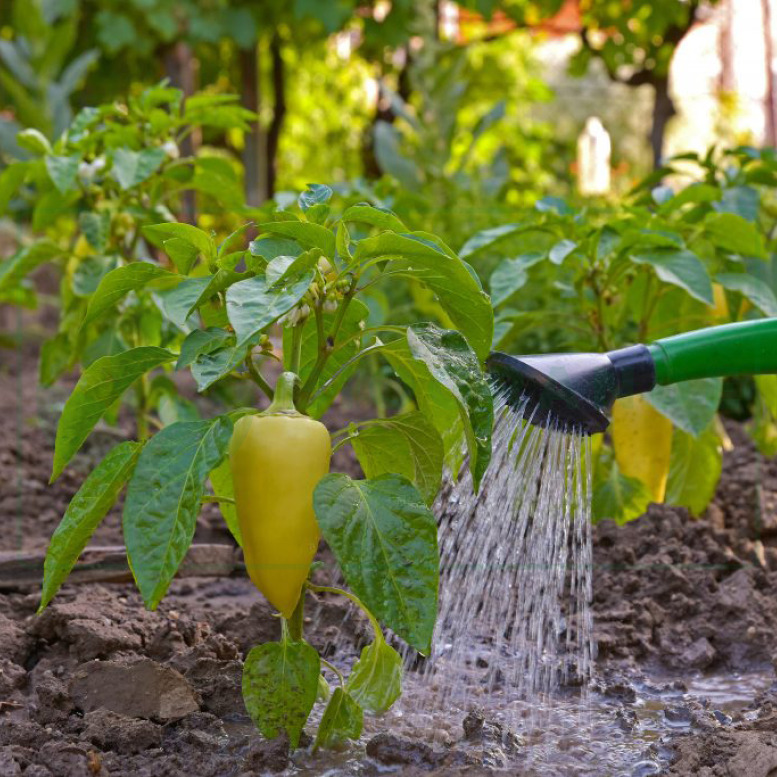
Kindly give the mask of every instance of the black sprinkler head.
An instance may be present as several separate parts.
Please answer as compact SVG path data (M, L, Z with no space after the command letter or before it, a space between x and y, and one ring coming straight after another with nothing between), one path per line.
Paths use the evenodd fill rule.
M557 422L560 427L575 428L588 435L603 432L609 424L609 416L615 399L649 391L655 386L655 365L647 346L637 345L603 354L583 353L515 357L496 352L491 354L486 361L487 369L512 409L523 413L525 419L541 427Z

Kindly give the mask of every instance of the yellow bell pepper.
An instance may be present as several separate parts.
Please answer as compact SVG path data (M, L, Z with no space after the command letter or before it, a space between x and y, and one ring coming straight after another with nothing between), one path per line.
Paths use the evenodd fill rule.
M319 480L330 471L331 443L329 433L323 424L299 413L294 407L292 398L296 375L284 372L277 382L273 404L261 415L244 416L235 425L229 453L238 519L242 535L246 567L252 581L268 600L287 619L292 616L318 546L319 532L313 509L313 491Z
M654 501L659 503L664 500L670 463L672 432L672 422L656 410L642 396L632 396L617 400L613 408L611 434L617 464L622 473L640 481L648 487Z

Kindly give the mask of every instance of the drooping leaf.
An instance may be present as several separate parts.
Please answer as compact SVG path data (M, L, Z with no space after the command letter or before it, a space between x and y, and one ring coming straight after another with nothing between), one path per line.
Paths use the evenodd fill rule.
M436 520L413 485L401 476L390 474L371 480L355 481L343 474L330 474L321 480L314 491L314 509L324 537L336 556L348 585L374 615L421 653L429 654L436 615L438 582L439 577Z
M341 746L349 740L357 740L361 736L363 725L363 709L352 696L349 692L338 686L333 693L321 719L314 744L314 750L321 747L335 748Z
M401 233L408 232L407 228L401 220L393 213L385 209L378 208L368 204L357 204L346 209L341 218L342 222L354 222L363 223L384 230L388 230Z
M319 248L327 258L334 259L335 247L335 236L333 232L325 227L311 222L289 221L262 223L259 227L262 232L292 239L305 249Z
M307 291L314 277L314 272L310 270L290 281L287 286L271 287L264 276L257 276L234 284L227 290L227 314L236 334L238 346L243 346L255 335L288 311L298 303Z
M143 446L139 442L125 441L113 448L89 475L70 502L60 523L51 538L44 564L44 575L39 612L43 610L54 596L72 569L98 525L114 504L135 466Z
M777 316L777 298L770 287L755 277L745 273L724 273L716 276L715 281L728 290L737 292L741 294L763 313L768 316Z
M115 309L118 302L128 293L143 288L152 282L162 279L168 279L174 283L176 279L176 275L155 264L148 262L134 262L129 264L115 268L104 275L89 301L82 327L89 325L105 313Z
M667 386L658 386L644 396L645 400L682 430L695 437L699 436L710 424L719 406L722 392L722 378L705 378L697 380L688 381Z
M141 346L118 354L99 358L84 371L64 407L58 423L51 483L55 480L86 439L99 419L122 395L127 388L136 380L150 370L175 358L175 354L159 347Z
M358 429L350 442L367 478L371 479L387 473L394 473L402 475L415 484L428 504L432 504L439 490L443 466L443 446L441 437L429 419L422 412L415 411L379 420Z
M346 683L346 688L353 698L365 711L378 715L385 713L401 694L403 669L401 656L381 637L363 648L359 659L354 665Z
M266 738L275 738L285 731L293 748L297 748L302 731L316 700L320 670L320 660L317 651L306 643L284 640L280 642L268 642L253 648L246 658L243 670L242 689L245 706L254 723Z
M706 268L700 259L692 252L687 250L667 249L656 248L648 251L643 251L631 255L631 260L638 264L645 264L652 267L660 280L679 287L696 299L708 305L712 305L714 301L711 281Z
M712 424L698 436L693 436L675 428L673 434L671 459L665 501L670 504L687 507L694 516L700 515L712 500L722 469L722 448L720 439Z
M224 458L231 437L233 424L228 415L209 420L177 423L166 427L154 435L143 449L129 484L123 512L123 531L131 568L138 588L147 607L154 610L165 594L192 542L206 479Z

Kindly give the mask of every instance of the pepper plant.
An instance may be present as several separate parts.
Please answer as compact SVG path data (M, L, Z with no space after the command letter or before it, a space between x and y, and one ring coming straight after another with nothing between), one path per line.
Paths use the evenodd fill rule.
M137 438L114 447L84 481L53 536L46 558L41 609L54 597L96 527L124 489L123 528L130 567L145 604L153 610L163 598L192 540L201 503L217 500L229 528L244 550L248 574L282 616L281 640L252 648L245 663L243 686L246 707L262 733L272 738L284 730L294 748L318 695L330 693L321 668L337 677L314 743L323 747L359 737L364 712L384 713L401 693L401 657L383 638L382 624L423 654L430 650L437 605L438 561L436 520L430 509L445 470L460 472L465 450L476 487L489 462L493 410L490 390L480 367L492 341L492 308L472 269L433 234L409 231L393 213L367 205L349 206L338 220L330 219L330 187L313 185L299 197L300 212L283 211L256 227L259 236L246 247L243 228L218 245L210 234L184 223L166 223L145 227L145 233L168 251L175 262L137 277L137 263L119 265L101 278L83 315L95 320L146 286L165 281L160 316L183 336L180 346L143 343L98 358L84 370L61 414L55 444L53 478L57 478L100 420L134 384L163 380L171 371L189 370L200 391L228 378L250 380L272 403L263 414L253 408L235 408L208 419L176 420L149 409ZM347 676L327 662L303 639L303 610L306 591L331 591L347 597L366 613L375 635ZM363 359L379 355L415 396L416 409L395 416L351 423L329 434L319 420ZM443 329L433 323L372 325L365 299L373 288L407 280L430 288L456 329ZM314 585L307 577L320 532L332 550L349 590ZM330 451L351 444L366 478L328 473ZM269 365L280 359L283 371L273 387Z
M636 186L628 199L614 207L573 207L561 200L547 197L520 221L480 231L466 242L459 253L489 277L491 296L497 311L495 348L514 353L558 351L604 351L706 326L756 317L777 315L776 279L773 256L777 211L774 204L777 167L774 152L742 148L723 153L710 152L706 157L684 154ZM642 515L650 501L664 501L688 507L695 515L703 511L712 497L721 471L721 448L728 440L716 415L723 391L723 379L707 379L656 389L649 394L616 402L608 439L594 438L595 461L594 514L623 522ZM777 381L768 376L757 378L754 434L761 447L773 444L777 403Z
M155 233L142 233L145 226L169 220L196 194L201 213L230 222L244 208L239 164L225 153L203 150L196 157L181 154L182 141L196 131L246 130L253 114L240 107L232 96L204 94L184 99L181 91L160 83L125 101L81 110L64 133L53 144L35 128L21 131L16 140L32 157L11 163L0 175L0 215L7 211L18 219L28 218L36 238L25 243L15 255L0 264L0 302L35 305L35 291L27 276L40 265L51 264L61 269L59 331L41 348L40 381L47 386L75 365L89 366L101 356L119 353L134 345L162 345L179 335L160 312L166 265L191 270L197 255L187 242L171 242L168 246L169 261L157 262L147 243L155 241ZM106 277L122 280L112 295L95 298L95 292ZM138 424L145 423L146 407L151 399L143 384L138 390ZM160 298L152 298L151 290L160 292Z

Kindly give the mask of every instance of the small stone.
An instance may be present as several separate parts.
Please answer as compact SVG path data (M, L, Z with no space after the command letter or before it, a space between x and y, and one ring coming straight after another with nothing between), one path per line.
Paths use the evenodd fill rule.
M717 655L714 648L706 637L701 637L686 648L680 656L679 660L682 665L688 668L703 669L711 665L714 661Z
M185 678L178 672L148 659L141 659L132 661L91 661L78 669L71 683L70 690L75 706L86 713L102 708L131 717L152 719L164 722L179 719L200 709L199 699Z

